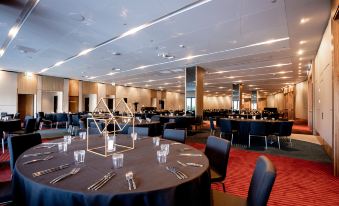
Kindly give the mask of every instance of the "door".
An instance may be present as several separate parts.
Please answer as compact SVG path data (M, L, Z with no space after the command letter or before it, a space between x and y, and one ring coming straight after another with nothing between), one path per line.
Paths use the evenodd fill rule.
M89 97L86 97L85 100L85 112L89 112Z
M32 116L33 116L34 112L34 95L32 94L18 94L18 113L20 113L20 119L23 120L27 115Z

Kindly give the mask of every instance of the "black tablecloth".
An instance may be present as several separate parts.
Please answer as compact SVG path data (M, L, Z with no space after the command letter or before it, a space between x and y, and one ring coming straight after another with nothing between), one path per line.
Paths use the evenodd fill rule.
M19 157L13 174L14 192L14 197L18 205L31 205L33 206L46 205L50 206L57 205L69 206L74 205L133 205L142 206L159 205L163 206L186 205L203 206L210 205L210 185L208 169L209 165L206 156L198 157L188 157L178 156L181 148L188 147L192 149L188 153L201 153L200 151L183 144L170 146L170 152L167 163L163 165L157 163L156 156L156 151L161 148L153 146L151 138L136 141L136 149L124 153L124 167L114 171L118 174L110 180L107 184L98 191L90 191L86 188L111 170L112 164L111 156L107 157L102 157L86 151L85 165L77 175L68 178L54 185L50 184L49 181L54 178L71 170L75 166L39 177L32 178L32 173L41 170L46 169L68 163L73 161L73 150L84 149L86 141L82 140L75 141L70 145L67 153L57 153L57 148L49 149L30 149L23 154L34 153L41 151L54 151L52 160L26 165L21 164L25 161L37 158L35 157L27 158ZM133 171L135 176L138 189L133 191L128 191L128 186L124 176L127 171ZM190 177L184 180L180 180L174 175L165 170L165 165L170 166L176 166ZM183 162L195 162L205 165L201 168L189 167L182 167L176 163L177 159ZM127 140L126 136L117 137L117 138ZM160 142L163 143L172 141L165 140Z

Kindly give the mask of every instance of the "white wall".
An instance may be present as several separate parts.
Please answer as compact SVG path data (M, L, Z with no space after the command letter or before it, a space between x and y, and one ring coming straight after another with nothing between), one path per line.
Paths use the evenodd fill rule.
M299 119L307 120L308 118L308 85L307 81L306 81L296 84L295 99L295 117Z
M204 96L204 109L231 109L231 103L232 97L230 96L217 96L219 97L213 96Z
M50 113L54 112L54 96L58 96L57 111L57 113L59 113L63 112L62 108L63 100L63 92L51 92L43 91L41 97L41 111L46 113Z
M15 73L10 72L0 71L0 112L5 112L13 114L17 112L17 74Z
M314 113L315 117L314 128L327 143L332 147L333 125L333 101L332 72L332 53L331 46L332 48L331 39L331 23L329 23L326 29L321 42L315 61L314 78L314 103L315 109Z

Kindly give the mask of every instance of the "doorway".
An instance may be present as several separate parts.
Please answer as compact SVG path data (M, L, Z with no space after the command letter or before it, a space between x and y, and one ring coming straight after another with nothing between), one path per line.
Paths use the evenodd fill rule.
M87 97L83 100L85 100L84 104L85 102L85 112L89 112L89 97Z
M23 120L27 115L32 116L34 116L34 95L32 94L18 94L18 113L20 113L20 118L23 122Z

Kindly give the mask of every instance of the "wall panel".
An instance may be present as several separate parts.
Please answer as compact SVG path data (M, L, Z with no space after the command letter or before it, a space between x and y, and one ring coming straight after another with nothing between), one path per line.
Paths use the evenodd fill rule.
M17 76L17 93L22 94L36 94L37 90L37 80L38 76L37 75L27 76L23 73L18 73ZM14 84L12 83L8 85L10 85Z
M77 80L69 80L69 96L79 96L79 81Z
M82 90L83 94L97 94L98 92L98 84L94 82L90 82L84 81L82 83Z
M42 76L42 90L45 91L61 91L61 93L64 89L64 78L54 77L46 76Z

